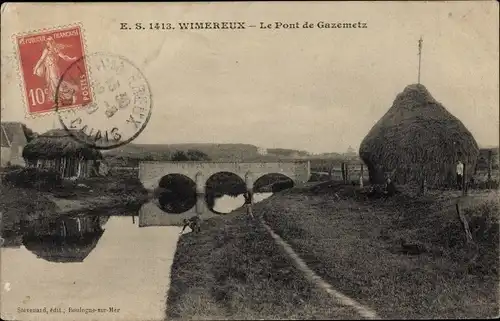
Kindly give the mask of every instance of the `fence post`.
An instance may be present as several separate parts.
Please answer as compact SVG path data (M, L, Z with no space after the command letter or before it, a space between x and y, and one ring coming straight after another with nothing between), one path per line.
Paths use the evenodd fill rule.
M427 188L427 183L425 177L422 177L421 182L421 194L424 195L426 194Z
M469 227L466 217L461 212L459 207L459 203L457 201L456 206L456 210L465 232L466 236L466 241L469 245L469 243L473 243L473 240Z

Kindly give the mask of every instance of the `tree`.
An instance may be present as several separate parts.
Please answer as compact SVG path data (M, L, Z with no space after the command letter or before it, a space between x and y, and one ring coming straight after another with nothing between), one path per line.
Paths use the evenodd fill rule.
M171 161L206 161L210 160L210 159L207 154L204 153L198 150L188 150L187 152L181 151L176 151L171 158Z
M182 151L176 151L173 155L171 159L171 161L188 161L189 159L187 155Z
M196 161L209 161L210 159L208 155L198 150L188 150L187 153L187 158L188 156L189 160Z

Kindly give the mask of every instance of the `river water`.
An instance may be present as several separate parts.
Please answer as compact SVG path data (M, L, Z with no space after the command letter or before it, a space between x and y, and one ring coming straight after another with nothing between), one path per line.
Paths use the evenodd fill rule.
M239 195L235 197L225 195L221 197L216 199L215 200L213 210L219 213L228 213L244 205L244 195ZM254 202L256 203L261 201L271 196L273 193L256 193L252 196L254 196Z
M177 226L148 227L139 228L135 213L125 216L113 216L109 217L104 214L88 216L83 215L33 223L23 228L24 236L1 247L1 297L0 308L2 320L160 320L164 319L166 299L170 282L170 271L181 229ZM221 213L228 213L243 205L243 195L236 197L224 196L215 200L214 211ZM272 195L272 193L256 193L253 198L258 202Z

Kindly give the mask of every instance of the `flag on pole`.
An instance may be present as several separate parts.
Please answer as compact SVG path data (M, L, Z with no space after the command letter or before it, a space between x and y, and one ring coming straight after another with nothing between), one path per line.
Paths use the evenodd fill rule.
M419 60L418 69L418 84L420 84L420 75L421 63L421 59L422 45L423 41L422 36L421 36L418 42L418 46L419 50L418 55Z

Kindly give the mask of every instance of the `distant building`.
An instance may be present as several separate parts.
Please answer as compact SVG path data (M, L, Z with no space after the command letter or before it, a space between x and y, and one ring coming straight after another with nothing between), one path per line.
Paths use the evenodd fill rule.
M17 122L2 122L0 128L0 143L1 149L0 153L1 159L0 167L5 167L10 165L14 165L25 166L25 161L22 156L23 150L27 143L27 140L21 123Z
M257 149L257 153L260 155L267 155L267 149L262 147L258 147Z
M358 157L358 153L350 146L349 146L346 153L344 153L344 157L348 159L356 159Z

